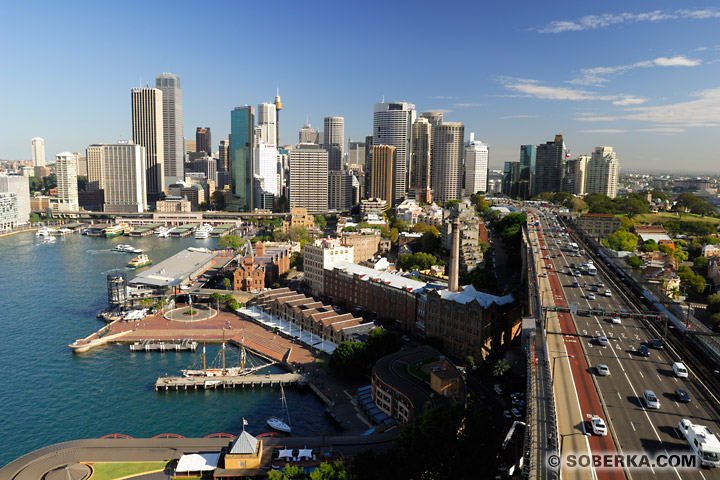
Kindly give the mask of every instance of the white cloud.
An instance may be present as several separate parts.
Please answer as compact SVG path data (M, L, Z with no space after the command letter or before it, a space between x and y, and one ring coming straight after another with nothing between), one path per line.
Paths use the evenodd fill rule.
M628 131L629 130L619 129L593 129L591 130L580 130L581 133L595 133L612 134L627 133Z
M688 58L684 56L677 56L673 57L661 57L651 60L640 61L629 65L625 65L606 67L596 67L581 70L581 76L568 82L572 84L587 85L595 85L605 83L609 81L615 76L619 75L627 71L639 68L664 67L671 67L678 66L693 67L702 64L701 60Z
M656 66L680 66L691 67L700 65L702 61L695 59L690 59L683 56L676 56L670 58L664 57L660 57L652 61Z
M700 10L680 10L668 11L656 10L651 12L639 13L627 13L613 14L593 15L585 16L575 20L568 20L552 21L537 31L541 33L561 33L571 31L577 31L594 30L624 23L647 22L657 22L667 20L696 19L703 19L720 18L720 11L713 9L704 9Z
M636 105L644 103L648 100L644 98L628 96L618 100L613 101L613 104L616 105L621 106Z
M529 118L535 118L538 116L536 115L519 114L517 115L511 115L507 116L499 117L499 119L510 119Z
M428 98L439 99L454 99L457 97L451 96L443 96L440 95L436 96L431 96Z
M658 133L681 133L686 131L686 129L677 127L654 127L656 128L639 129L635 131L641 132Z
M541 85L538 81L534 80L504 78L500 80L507 89L523 94L523 96L533 97L541 99L581 101L587 100L596 101L610 101L617 105L631 105L644 103L647 99L626 95L600 95L594 92L583 90L564 87L556 87Z
M457 104L452 104L452 106L462 108L466 108L479 107L483 105L484 104L470 103L459 103Z
M647 121L658 124L677 124L697 126L713 126L720 121L720 88L716 88L699 92L693 95L699 98L690 101L667 105L656 106L634 107L626 109L630 114L622 117L631 120Z
M585 114L585 116L577 117L579 118L574 119L578 121L593 122L617 121L619 117L607 116L591 116L591 114Z

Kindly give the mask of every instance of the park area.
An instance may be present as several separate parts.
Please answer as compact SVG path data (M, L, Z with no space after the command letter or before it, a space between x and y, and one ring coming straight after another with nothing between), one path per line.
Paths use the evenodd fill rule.
M128 478L132 478L138 475L154 472L162 472L165 468L168 462L126 462L122 463L96 463L92 464L92 468L93 472L89 480L116 480Z

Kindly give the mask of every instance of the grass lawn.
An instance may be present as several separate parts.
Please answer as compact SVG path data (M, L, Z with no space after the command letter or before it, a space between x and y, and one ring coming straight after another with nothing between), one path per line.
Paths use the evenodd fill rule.
M129 462L125 463L96 463L92 464L93 473L90 480L115 480L126 477L130 477L144 473L161 470L163 470L168 462Z
M430 357L416 362L408 367L409 372L413 375L426 382L430 382L430 375L422 370L423 366L432 363L440 361L440 357Z
M670 221L696 222L698 221L710 223L716 225L720 224L720 219L712 217L702 217L698 215L691 214L687 214L680 217L673 213L663 212L665 213L651 214L642 214L633 218L638 223L659 223L661 224Z

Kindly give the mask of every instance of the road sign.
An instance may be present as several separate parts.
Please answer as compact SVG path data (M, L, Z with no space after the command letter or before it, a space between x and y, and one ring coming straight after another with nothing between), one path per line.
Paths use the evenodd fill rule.
M570 313L573 314L577 314L578 312L578 303L576 302L572 302L570 308Z

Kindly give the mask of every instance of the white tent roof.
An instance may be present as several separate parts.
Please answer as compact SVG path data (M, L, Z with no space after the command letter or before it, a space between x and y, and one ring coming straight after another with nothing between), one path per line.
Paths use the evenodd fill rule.
M312 458L312 449L301 449L300 448L298 457L303 458L301 457Z
M281 449L279 452L278 458L291 458L293 457L292 450L293 449Z
M257 439L247 432L243 430L241 434L237 438L230 451L230 454L251 454L255 453L257 446Z
M198 454L186 454L181 457L175 470L177 472L187 472L210 471L215 470L219 461L220 453L202 453Z

